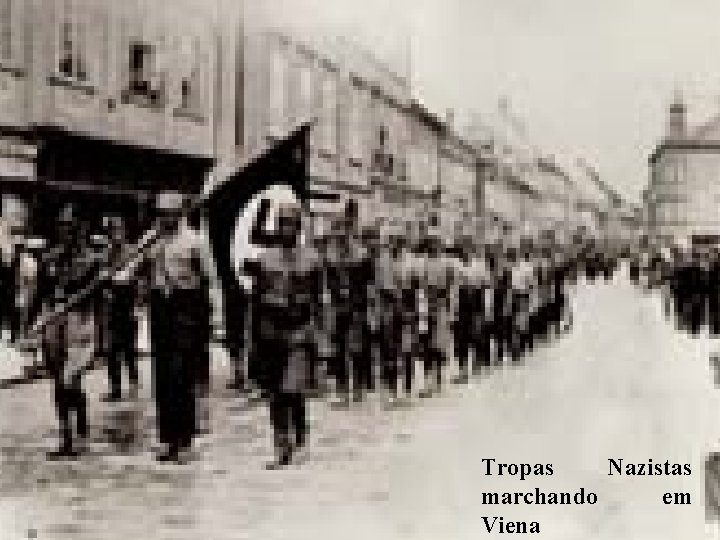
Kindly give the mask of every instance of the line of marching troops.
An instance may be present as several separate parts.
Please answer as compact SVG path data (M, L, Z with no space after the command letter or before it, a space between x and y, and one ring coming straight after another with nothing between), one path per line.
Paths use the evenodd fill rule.
M685 245L678 245L668 246L646 246L638 252L630 267L633 282L644 285L648 289L661 291L664 298L664 308L666 316L674 318L677 328L692 335L700 335L705 329L712 337L720 336L720 250L715 244Z
M423 396L439 391L446 382L461 383L491 364L520 361L524 355L569 327L568 288L580 276L611 278L618 258L604 257L591 245L577 241L560 246L549 236L542 242L482 246L469 237L449 247L430 235L414 244L399 236L383 241L377 228L358 228L357 210L351 204L325 236L313 236L306 208L293 200L274 205L264 198L251 228L249 242L262 247L255 255L236 259L237 274L250 281L241 305L225 305L226 343L236 366L233 387L258 389L268 402L277 455L270 467L288 465L307 441L306 402L309 396L331 397L340 404L363 400L370 392L385 392L391 402L417 393ZM183 212L186 200L178 193L158 196L157 210L165 236L144 259L113 274L96 292L45 327L38 347L52 381L61 436L60 446L51 456L75 456L84 449L88 435L87 400L83 387L84 375L100 363L108 370L109 391L102 399L115 402L138 394L136 306L140 297L149 307L153 398L162 460L182 460L198 434L207 427L213 307L210 294L213 272L207 239ZM3 318L20 346L29 346L21 337L39 314L57 305L113 261L127 260L128 233L120 215L107 217L103 234L93 247L90 233L70 211L60 214L57 239L34 246L29 242L19 243L1 269ZM127 392L123 391L124 371L130 384Z

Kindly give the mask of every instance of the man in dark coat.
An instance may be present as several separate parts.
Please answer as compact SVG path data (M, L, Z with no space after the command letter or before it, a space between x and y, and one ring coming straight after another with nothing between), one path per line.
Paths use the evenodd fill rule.
M208 246L192 227L183 213L186 200L182 194L167 192L158 195L157 206L164 238L155 247L149 261L152 280L150 308L153 387L156 406L158 435L165 450L157 456L160 461L179 461L190 448L198 430L198 401L205 396L209 382L209 344L211 329L211 305L209 295L209 271L207 266L210 259Z

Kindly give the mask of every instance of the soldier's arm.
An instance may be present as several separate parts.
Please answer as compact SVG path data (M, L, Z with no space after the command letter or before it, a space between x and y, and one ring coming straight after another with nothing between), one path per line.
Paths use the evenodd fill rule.
M269 199L262 199L255 219L252 225L249 237L251 243L258 245L270 245L278 242L277 235L270 233L266 230L265 226L270 213L271 204Z

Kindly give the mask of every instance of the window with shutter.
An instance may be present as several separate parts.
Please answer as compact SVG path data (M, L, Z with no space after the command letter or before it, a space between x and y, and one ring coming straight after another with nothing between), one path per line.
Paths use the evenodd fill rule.
M164 106L164 80L156 71L157 51L155 45L142 41L136 40L131 42L128 52L128 86L123 92L123 102L136 104L141 106L158 107Z
M88 80L87 68L81 49L85 27L78 21L72 21L69 17L61 23L59 51L60 51L57 70L59 74L68 79L72 79L83 82Z
M202 74L203 64L201 54L201 47L200 40L196 37L184 39L182 44L183 62L183 72L180 80L179 95L179 105L175 111L178 115L200 121L204 119L203 109L202 88Z
M64 0L59 3L59 10L56 29L56 76L54 81L60 83L87 83L90 77L86 55L88 45L88 27L87 14L77 0Z

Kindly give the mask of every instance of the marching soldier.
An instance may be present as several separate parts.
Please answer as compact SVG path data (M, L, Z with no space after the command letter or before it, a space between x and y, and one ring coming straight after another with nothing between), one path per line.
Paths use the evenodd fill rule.
M398 256L394 269L396 275L395 283L398 288L398 294L396 306L400 332L397 335L398 345L397 360L405 397L409 397L412 393L414 378L416 345L418 336L418 325L420 278L417 268L417 259L404 239L399 239L399 247Z
M330 297L329 309L331 310L332 346L333 353L329 365L329 373L335 380L336 395L344 402L349 398L350 383L349 354L350 337L353 315L351 302L352 278L352 256L344 224L336 222L336 226L330 238L325 275L325 281Z
M362 240L364 245L363 260L364 271L368 278L365 293L365 323L366 341L362 355L367 355L367 390L373 392L376 388L376 380L377 368L382 363L377 361L382 349L381 302L379 282L379 270L378 261L381 253L379 229L369 228L364 231Z
M445 361L442 340L444 323L447 319L444 315L449 308L450 269L449 263L440 251L439 239L431 238L427 240L424 261L424 271L420 278L420 291L423 298L422 315L422 326L420 330L419 341L425 376L426 396L440 390L442 386L442 378Z
M134 315L135 303L138 292L130 273L122 270L110 278L109 285L103 292L104 329L106 330L105 343L110 389L107 400L112 401L120 400L122 396L122 367L126 367L132 393L137 392L139 382L137 360L137 322ZM109 259L113 265L119 264L124 258L128 241L126 228L122 216L114 215L107 218L106 223L111 252Z
M250 357L249 374L254 383L259 386L268 399L276 453L276 459L267 468L285 467L291 463L298 450L305 445L307 436L306 395L310 366L315 356L313 331L318 319L317 309L322 279L317 262L302 240L302 209L292 201L278 205L277 232L268 232L265 228L269 215L271 203L268 199L262 199L256 220L251 231L251 242L266 249L256 260L245 261L244 272L253 279L251 304L252 320L253 350Z
M380 358L381 366L381 378L385 389L389 392L391 399L397 398L397 385L400 372L399 364L402 347L403 317L401 302L401 286L397 269L399 265L400 249L399 242L395 239L389 247L383 247L380 256L377 261L376 280L376 288L379 301L379 325L381 336Z
M711 252L709 264L707 271L707 283L706 287L707 291L708 312L710 335L715 337L720 336L720 253L716 247Z
M353 244L351 274L350 306L352 315L349 348L350 364L352 369L353 393L355 401L360 401L364 393L374 389L374 360L370 316L370 292L374 279L373 253L371 248L364 249L360 246L358 238L354 234L351 238Z
M95 358L94 311L95 305L94 298L89 298L79 304L73 306L68 311L50 320L44 330L44 362L54 384L54 397L61 433L61 444L57 450L50 453L48 457L72 457L78 455L84 448L88 434L87 399L82 386L84 374L91 366ZM89 248L83 225L76 215L72 206L67 206L62 211L58 226L59 243L50 250L43 262L44 284L43 296L46 312L59 307L72 293L81 289L98 271L100 260Z
M519 259L512 269L513 325L512 359L517 362L523 354L529 347L531 341L530 334L530 305L532 290L533 267L531 262L529 249L524 248Z
M493 334L496 347L497 360L502 363L507 352L510 352L513 338L512 287L512 265L514 261L514 254L509 250L504 257L502 253L494 262L492 267L494 292L493 297Z
M356 401L361 398L363 391L369 390L372 385L372 353L370 343L368 315L368 289L372 280L373 266L368 253L362 250L356 235L357 225L357 205L349 200L342 218L336 221L331 241L328 260L325 270L325 280L330 296L329 309L331 310L334 353L330 363L330 372L336 381L337 392L344 402L349 396L350 383L352 380L353 396Z
M551 256L549 247L544 244L539 255L538 263L535 269L533 293L531 296L530 308L529 325L531 340L529 345L531 349L539 342L544 342L547 337L549 332L553 298Z
M483 254L471 251L471 256L468 274L471 298L472 313L471 324L471 338L474 355L473 362L473 371L478 372L480 368L489 366L491 362L492 306L493 297L491 285L491 275L488 261Z
M455 304L453 310L454 315L453 324L453 332L456 360L458 367L458 375L455 382L460 383L467 382L469 375L469 357L472 346L472 323L475 309L474 300L474 293L470 276L470 259L471 255L469 246L465 245L461 251L460 258L455 274L456 282L454 289Z

